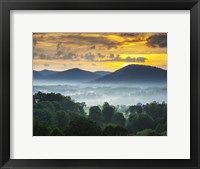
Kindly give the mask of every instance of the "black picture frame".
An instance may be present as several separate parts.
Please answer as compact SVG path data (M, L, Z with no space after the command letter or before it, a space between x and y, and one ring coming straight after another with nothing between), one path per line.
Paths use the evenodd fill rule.
M5 169L10 168L20 169L23 168L57 168L55 169L64 168L103 168L107 169L116 168L120 169L125 168L130 168L134 169L138 168L145 169L149 168L150 169L156 168L163 169L171 168L175 169L179 168L190 169L199 169L200 167L200 104L198 103L200 95L200 57L199 59L200 51L200 36L199 32L200 28L200 4L199 0L0 0L0 166ZM190 58L190 104L191 108L190 113L190 143L191 159L156 159L152 160L148 159L142 159L138 160L136 159L130 160L126 159L122 160L111 159L107 160L99 159L91 160L89 159L85 160L81 159L51 160L43 159L45 160L19 159L10 159L10 10L73 10L79 10L190 10L190 51L191 49Z

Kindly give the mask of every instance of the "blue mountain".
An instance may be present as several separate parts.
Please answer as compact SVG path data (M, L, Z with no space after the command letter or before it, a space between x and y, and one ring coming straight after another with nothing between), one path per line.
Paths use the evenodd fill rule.
M95 71L94 73L98 74L99 75L104 76L110 74L112 72L106 71Z
M37 71L42 75L45 76L52 75L58 73L58 71L54 71L45 69L41 71Z
M167 81L167 71L163 69L151 66L139 65L132 64L122 68L114 72L110 72L102 71L92 72L76 68L67 70L66 71L58 72L46 70L42 71L33 71L33 76L34 80L49 80L53 81L55 80L62 81L83 82L95 83L99 84L108 83L114 84L121 83L166 83Z
M134 83L139 83L144 82L142 83L151 82L151 83L166 82L167 80L167 71L160 68L149 66L141 65L137 65L133 64L122 68L114 72L99 78L91 82L96 83L121 83L119 82L126 83L131 83L136 82Z
M67 81L80 82L84 82L94 80L100 77L101 76L93 72L83 70L76 68L72 69L70 69L65 71L59 72L54 73L49 75L42 75L40 73L40 76L35 76L37 80L39 77L41 80L41 75L43 79L44 80L48 80L55 81L53 80Z

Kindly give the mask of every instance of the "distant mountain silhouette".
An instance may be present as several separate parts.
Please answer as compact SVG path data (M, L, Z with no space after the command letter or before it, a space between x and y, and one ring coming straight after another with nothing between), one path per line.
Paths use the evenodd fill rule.
M70 69L65 71L53 73L54 74L46 75L41 75L40 72L37 72L37 73L34 70L35 77L34 75L35 80L41 80L39 79L48 80L54 81L55 80L67 81L80 82L84 82L94 80L100 77L101 76L97 74L92 72L83 70L76 68L72 69ZM49 74L49 72L47 73ZM36 74L38 73L40 74Z
M43 75L42 75L37 71L33 70L33 79L43 79Z
M102 76L108 75L109 74L113 72L105 71L96 71L93 73L95 73Z
M57 80L59 81L82 82L95 83L99 84L104 83L115 83L113 84L122 83L166 83L167 79L167 71L160 68L150 66L140 65L136 65L132 64L134 65L129 65L118 70L114 72L101 71L93 72L82 70L77 68L66 70L67 71L57 72L48 70L38 71L33 71L33 76L34 80L49 80L53 81Z
M149 82L154 83L154 82L158 83L159 82L166 82L167 80L167 71L160 68L150 66L140 65L136 65L132 64L134 65L129 65L118 70L114 72L99 78L91 82L96 83L121 83L119 82L126 83L139 83L144 82L142 83Z
M54 71L45 69L41 71L37 71L41 74L39 75L49 76L47 75L52 75L58 73L58 71Z

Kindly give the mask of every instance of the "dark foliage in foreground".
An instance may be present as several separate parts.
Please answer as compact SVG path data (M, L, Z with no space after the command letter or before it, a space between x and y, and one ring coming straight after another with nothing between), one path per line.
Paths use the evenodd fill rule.
M151 103L143 105L140 102L136 105L132 105L127 108L125 112L118 112L116 107L110 105L106 102L101 106L94 106L90 107L88 116L84 110L85 103L77 103L70 98L71 97L66 97L60 94L50 93L47 94L39 92L33 95L33 135L36 136L167 136L167 104L165 103L160 104L156 102Z

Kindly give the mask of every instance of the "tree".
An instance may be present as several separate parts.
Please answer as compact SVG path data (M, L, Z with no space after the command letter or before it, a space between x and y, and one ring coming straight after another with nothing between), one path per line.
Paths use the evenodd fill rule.
M90 106L89 113L89 118L99 123L102 122L102 116L101 109L97 106L92 106L91 108Z
M104 102L103 106L102 106L104 110L105 107L109 107L110 106L108 102Z
M63 136L64 135L60 129L56 127L57 128L54 128L50 135L53 136Z
M116 124L123 126L125 125L125 123L126 119L125 119L123 114L118 112L114 114L113 119L113 123Z
M105 127L103 131L103 135L106 136L115 136L115 127L113 125L109 125Z
M55 117L55 122L58 128L62 130L64 130L69 123L69 114L64 111L60 110L62 111L57 111Z
M139 102L136 106L136 110L138 114L142 113L143 109L141 102L140 104Z
M116 126L115 128L115 132L116 136L127 136L127 130L121 126Z
M59 93L43 93L39 91L38 93L34 94L33 99L35 99L33 100L38 99L39 102L44 101L62 101L66 99L67 99L69 98L62 95Z
M122 127L117 125L118 126L113 125L109 125L105 127L103 133L104 136L126 136L127 134L127 130L126 129Z
M162 118L166 118L167 116L167 105L164 101L162 104L160 104L156 102L153 102L149 104L146 104L144 107L145 112L152 116L154 119L162 117Z
M139 131L143 130L147 128L152 129L154 128L154 122L153 118L149 115L145 113L141 114L133 114L133 115L131 114L128 119L127 130L128 128L128 133L132 135L136 134Z
M136 107L137 106L133 105L129 107L126 112L127 114L130 113L128 114L133 114L137 112Z
M65 133L65 135L78 136L98 136L102 135L102 130L100 126L95 122L91 120L84 117L78 117L76 118L70 122L69 128L66 128Z
M155 132L161 133L166 131L167 129L167 123L162 124L158 123L155 129L157 131Z
M107 105L109 106L105 106L102 111L103 116L104 120L105 123L109 123L112 122L112 118L114 114L115 110L114 107Z
M143 105L140 103L136 104L138 105L134 105L130 106L126 112L127 113L131 114L138 113L138 114L142 113L143 109Z
M53 121L52 115L49 111L48 109L33 109L33 115L34 119L40 120L41 121L45 121L49 123L52 123Z
M154 130L150 129L145 129L136 133L137 136L159 136L161 135Z
M50 128L48 123L44 121L34 120L33 123L33 135L36 136L49 136L50 132Z

